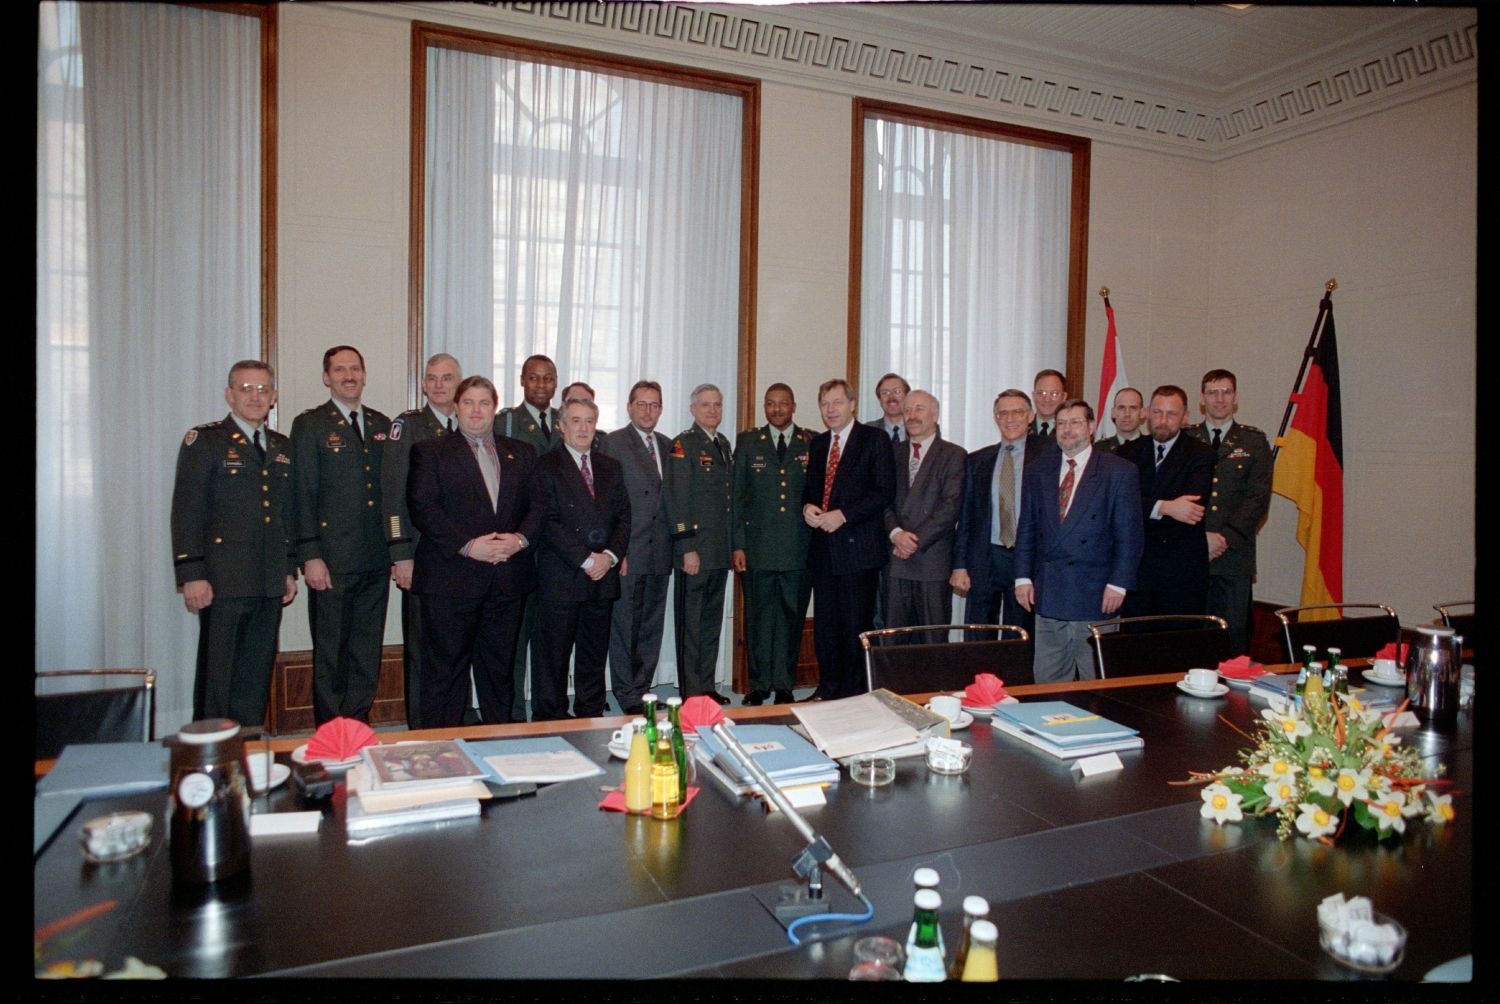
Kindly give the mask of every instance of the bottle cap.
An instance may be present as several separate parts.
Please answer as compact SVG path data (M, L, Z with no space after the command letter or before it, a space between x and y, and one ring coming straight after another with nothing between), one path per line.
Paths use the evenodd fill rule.
M677 696L668 697L666 703L669 707L674 706L679 706L683 703L681 697Z
M925 888L915 891L914 902L916 908L924 910L938 910L941 906L941 895L934 889Z
M639 727L644 728L646 724L646 719L642 716L640 717L635 717L631 722L631 728Z
M1327 651L1329 652L1330 656L1336 656L1341 655L1341 648L1335 647L1330 646Z
M648 693L643 695L642 700L643 703L655 703L659 700L655 693Z
M988 920L976 920L971 927L971 938L976 941L992 942L998 940L998 932L995 924Z
M963 909L966 914L976 917L983 917L988 915L990 907L988 901L983 897L975 895L969 895L963 901Z
M929 867L922 867L915 870L913 874L913 881L915 886L921 888L937 887L940 883L939 873L934 869Z
M673 725L669 722L662 722L659 726L658 738L670 737L673 731Z

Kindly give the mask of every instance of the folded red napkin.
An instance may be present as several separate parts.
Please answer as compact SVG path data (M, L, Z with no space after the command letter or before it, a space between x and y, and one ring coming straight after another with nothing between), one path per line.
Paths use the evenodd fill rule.
M622 789L617 788L609 792L599 804L601 810L621 812L626 812L625 797ZM688 786L686 798L682 803L679 810L679 815L689 806L698 793L700 789L696 787Z
M962 705L973 707L993 707L1007 696L1002 681L993 674L981 673L976 676L974 682L965 688Z
M376 745L379 741L373 729L366 723L350 718L336 717L321 725L308 742L306 756L309 760L343 761L355 757L365 746Z
M1381 659L1392 659L1402 663L1407 653L1408 645L1402 642L1398 647L1397 643L1389 643L1376 653L1374 658Z
M1237 679L1245 679L1263 675L1265 671L1260 664L1254 662L1246 655L1241 655L1219 663L1218 668L1219 675Z
M708 695L698 695L685 699L680 710L679 716L684 732L696 732L700 729L707 730L725 718L721 706Z

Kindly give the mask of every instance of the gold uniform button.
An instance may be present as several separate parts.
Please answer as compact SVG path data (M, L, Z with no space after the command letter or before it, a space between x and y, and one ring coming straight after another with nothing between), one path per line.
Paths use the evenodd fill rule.
M263 507L268 509L270 504L269 500L263 500Z
M263 492L268 492L269 490L269 486L264 484L261 486Z
M1210 507L1211 511L1215 511L1216 513L1218 506L1214 505Z
M1219 479L1217 475L1213 477L1213 483L1218 483Z
M374 505L373 499L369 501L367 501L367 507L373 507Z
M238 476L239 471L232 468L229 472L231 476Z
M373 488L373 484L371 483L367 483L367 489L371 489Z
M786 495L782 493L779 497L781 501L785 501L786 499Z
M779 511L783 513L787 511L785 506L781 506Z
M269 476L269 470L265 469L262 469L261 473L263 477Z
M222 544L224 540L220 537L215 537L213 540L215 544Z
M267 524L271 523L271 519L268 515L264 517L264 522Z

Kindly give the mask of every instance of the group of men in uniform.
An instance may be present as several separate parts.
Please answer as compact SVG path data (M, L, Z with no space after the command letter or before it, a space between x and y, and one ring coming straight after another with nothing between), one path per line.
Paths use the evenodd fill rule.
M235 363L225 393L230 416L189 431L180 450L172 518L176 577L188 609L201 617L194 716L263 721L282 608L295 598L299 565L309 590L315 719L368 718L378 679L389 578L402 592L405 694L410 727L453 725L471 719L470 676L484 721L524 721L528 668L535 719L603 714L605 661L622 711L635 714L656 673L671 578L680 690L729 702L714 686L728 571L743 574L749 664L747 705L790 702L809 597L817 595L818 698L838 698L864 689L859 634L872 628L950 623L953 595L967 596L967 622L1017 624L1036 634L1038 680L1086 675L1080 625L1120 613L1216 613L1228 619L1237 651L1247 647L1256 532L1269 506L1270 452L1263 433L1234 421L1238 393L1233 373L1212 369L1199 387L1205 422L1186 428L1187 394L1175 386L1117 392L1113 406L1116 435L1095 442L1093 409L1066 394L1063 373L1038 372L1031 392L1002 390L993 407L999 441L969 453L941 437L940 401L891 372L876 384L882 417L859 424L849 382L831 379L818 389L822 434L797 425L792 388L776 382L763 393L764 424L741 432L733 446L721 431L723 393L710 383L691 391L692 425L672 439L657 431L663 390L645 379L630 388L627 426L603 435L591 387L569 384L556 409L557 368L545 355L528 358L521 369L522 403L501 410L491 381L470 376L445 352L428 359L422 382L425 404L391 419L363 405L364 358L352 345L325 352L322 378L331 398L296 417L289 440L265 425L277 397L274 370L259 360Z

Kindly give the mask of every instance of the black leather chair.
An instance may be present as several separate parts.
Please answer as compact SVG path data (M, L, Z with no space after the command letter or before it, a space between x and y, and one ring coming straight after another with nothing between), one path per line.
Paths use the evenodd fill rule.
M860 641L865 653L869 689L885 688L899 694L960 690L968 686L979 673L992 673L1010 686L1033 682L1031 642L1025 629L1004 625L949 625L890 628L860 633Z
M1184 673L1191 668L1213 668L1233 654L1226 622L1216 615L1153 615L1115 619L1089 624L1099 678L1107 678L1177 672Z
M154 737L154 672L142 669L123 670L84 670L44 671L36 673L34 695L36 759L55 758L66 745L105 742L151 742Z
M1288 662L1301 663L1303 646L1312 645L1321 653L1330 647L1340 647L1342 659L1370 658L1387 645L1399 641L1401 628L1395 610L1383 604L1345 603L1278 608L1275 612L1283 627L1283 637Z

